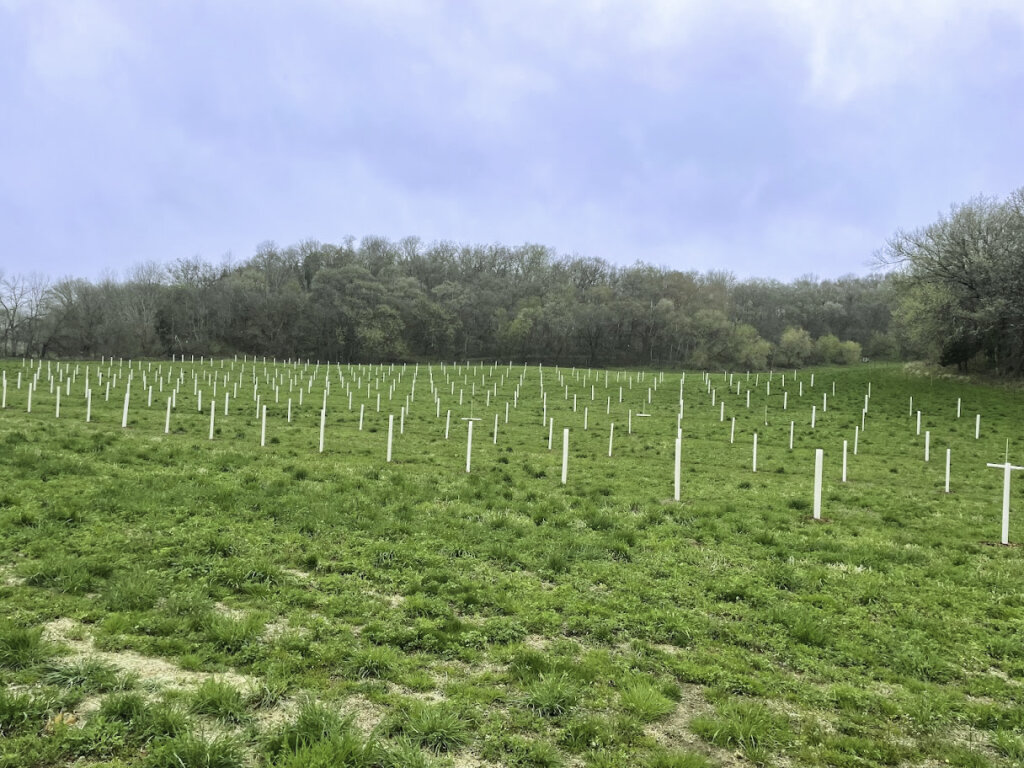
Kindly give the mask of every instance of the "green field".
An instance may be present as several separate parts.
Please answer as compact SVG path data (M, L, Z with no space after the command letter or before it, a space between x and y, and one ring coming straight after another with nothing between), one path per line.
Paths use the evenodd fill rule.
M192 363L5 361L6 401L0 424L0 765L277 766L775 766L998 766L1024 763L1024 548L999 546L1003 473L986 465L1022 461L1023 399L1018 390L908 373L897 366L685 375L679 502L672 497L680 372L587 370L515 365L323 366L231 359ZM1024 541L1024 472L1014 476L1010 542ZM825 450L822 520L812 520L814 449ZM475 417L471 472L466 472L467 420ZM570 429L567 482L561 483L564 428ZM951 449L951 493L944 493L945 449ZM848 483L841 482L842 441L849 444ZM395 418L392 462L386 461L389 414ZM324 452L317 443L327 380ZM254 392L267 408L265 446ZM126 428L121 426L128 378L132 385ZM166 435L167 398L178 387ZM86 382L92 389L90 421L86 424ZM216 405L213 440L209 440L211 399ZM925 431L930 433L931 461L924 462Z

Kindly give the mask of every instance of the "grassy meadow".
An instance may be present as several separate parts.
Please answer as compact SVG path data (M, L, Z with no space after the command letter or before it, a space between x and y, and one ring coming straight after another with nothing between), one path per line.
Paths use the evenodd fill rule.
M1003 473L988 464L1023 461L1024 396L1017 390L911 373L901 366L721 373L640 372L509 365L332 366L250 360L0 362L6 380L0 435L0 766L278 767L553 766L692 768L711 766L996 766L1024 764L1024 547L1000 545ZM1012 478L1010 542L1024 542L1024 476ZM821 521L812 519L814 451L825 450ZM676 426L681 430L680 501L673 500ZM562 484L562 435L569 428L567 480ZM467 473L467 424L473 423L472 467ZM950 493L945 492L945 449L951 450ZM843 440L848 441L847 482L842 482ZM393 417L392 457L387 461L389 416Z

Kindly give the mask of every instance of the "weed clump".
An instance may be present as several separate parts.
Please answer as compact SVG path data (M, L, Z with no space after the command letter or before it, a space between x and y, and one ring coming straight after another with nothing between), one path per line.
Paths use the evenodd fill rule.
M623 709L645 723L652 722L668 715L675 710L675 702L664 696L657 686L642 680L637 680L628 684L621 690L620 697Z
M52 646L44 641L42 628L33 628L23 627L8 621L0 624L0 667L16 670L31 666L51 656L53 652Z
M541 675L539 679L526 687L525 704L530 710L547 717L560 717L566 715L576 704L580 696L578 689L569 679L567 675L563 674L558 676L547 676Z
M190 702L190 709L194 714L208 715L228 723L240 723L247 719L246 703L240 691L228 683L211 678L203 682L195 691Z
M430 704L416 701L405 707L403 712L396 715L385 727L386 734L402 736L418 746L439 754L455 752L467 743L470 722L448 704Z

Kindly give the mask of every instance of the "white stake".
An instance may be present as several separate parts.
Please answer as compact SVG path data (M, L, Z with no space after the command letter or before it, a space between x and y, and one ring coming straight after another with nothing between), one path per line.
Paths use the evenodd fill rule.
M924 459L927 464L930 460L930 431L925 431L925 438Z
M858 450L859 436L860 428L855 425L855 436L853 450L853 454L856 455L858 454Z
M724 422L724 402L723 400L720 404L720 422Z
M758 436L755 430L753 437L752 469L755 474L757 471L757 446Z
M470 473L471 469L471 451L472 447L473 421L468 419L467 423L468 427L467 432L467 441L466 464L466 473Z
M261 447L265 447L266 429L266 420L267 406L262 404L261 429L261 434L260 443Z
M92 393L91 389L86 391L86 407L87 405L86 414L86 423L89 423L91 420L91 403Z
M1009 544L1008 538L1009 522L1010 488L1010 481L1011 471L1016 470L1024 470L1024 467L1013 466L1008 461L1004 464L994 464L990 463L986 465L995 468L1004 468L1004 474L1003 501L1002 518L1001 542L1004 546Z
M449 439L450 424L451 418L451 411L449 408L446 412L445 436L445 440Z
M921 433L921 411L918 409L916 417L916 434L919 436Z
M950 476L951 454L951 449L947 448L946 451L945 474L945 493L949 494L950 490Z
M975 440L979 439L980 435L980 414L976 414L976 419Z
M211 401L210 414L209 437L211 441L214 439L215 421L215 413L216 411L215 404Z
M388 422L387 447L386 452L386 462L390 464L392 457L393 434L394 420L394 415L389 413Z
M584 431L588 431L588 407L584 407L584 422L583 427Z
M60 407L61 389L58 387L56 390L56 405L55 418L60 419Z
M813 429L815 428L816 418L816 406L812 406L811 428Z
M813 491L813 517L816 521L820 519L821 511L822 476L823 470L823 449L815 449L815 456L814 484Z
M610 459L612 455L614 433L614 423L611 423L610 428L609 438L608 455Z
M736 417L731 417L730 440L730 444L734 444L735 432Z
M122 429L127 427L129 405L130 393L130 384L126 388L123 408L122 423Z
M320 412L319 448L319 452L323 453L324 449L325 427L326 409L322 408Z
M847 457L848 441L844 439L843 444L842 471L842 482L845 483L847 482Z
M793 449L794 435L794 431L795 421L791 420L789 436L789 450L792 451Z
M499 418L498 414L495 414L494 421L493 443L495 446L497 442L498 428L498 422Z
M553 447L553 424L554 420L553 417L549 421L548 451L551 451Z
M961 398L958 398L957 403L957 418L958 420L961 416Z
M561 480L561 484L565 485L567 482L568 460L569 450L569 429L564 427L563 434L562 467Z
M170 420L172 404L172 398L168 397L165 421L165 428L164 433L167 434L169 433Z
M680 501L680 486L681 480L680 476L681 466L681 438L677 437L675 441L674 468L674 501Z

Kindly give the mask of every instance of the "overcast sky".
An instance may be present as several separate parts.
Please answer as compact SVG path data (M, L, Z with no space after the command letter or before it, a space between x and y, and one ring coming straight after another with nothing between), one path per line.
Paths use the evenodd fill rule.
M192 257L248 259L263 240L286 246L308 238L335 243L350 235L516 245L530 242L623 265L642 261L666 267L788 280L809 273L824 277L871 272L873 254L897 228L919 227L977 194L1001 197L1024 184L1024 2L1017 0L875 2L871 0L759 2L600 0L434 0L220 0L0 0L0 269L54 276L123 275L131 265Z

